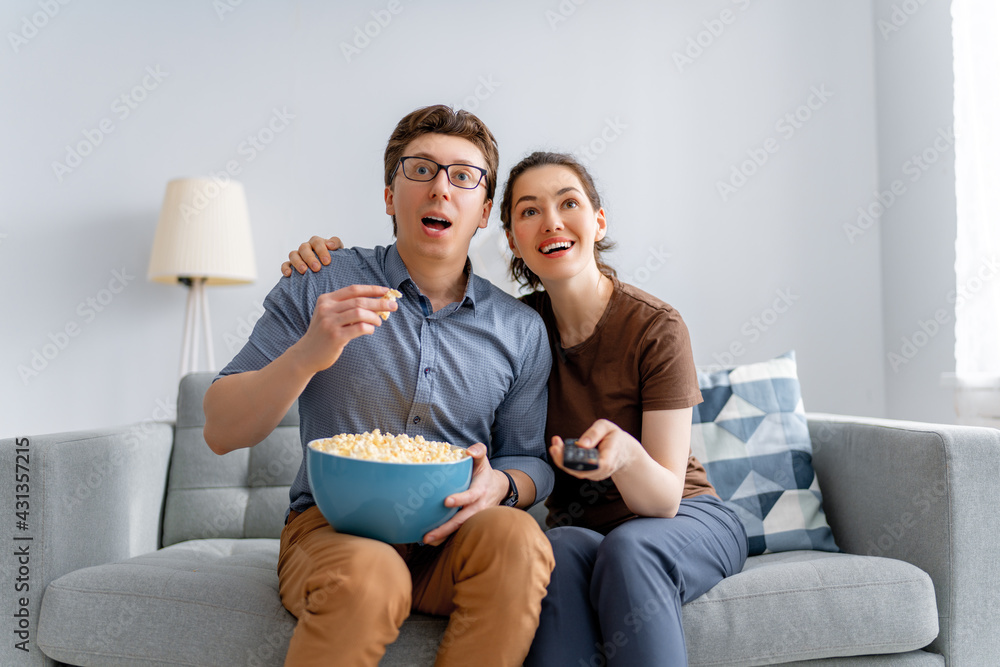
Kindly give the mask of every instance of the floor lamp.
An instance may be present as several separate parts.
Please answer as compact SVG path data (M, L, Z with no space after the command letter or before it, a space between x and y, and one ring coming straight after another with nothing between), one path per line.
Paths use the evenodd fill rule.
M176 179L168 183L154 239L148 274L150 280L172 284L179 283L188 287L180 370L180 377L200 369L200 343L204 341L208 370L216 370L208 305L205 286L250 283L257 278L246 198L242 184L232 180L224 182L213 179Z

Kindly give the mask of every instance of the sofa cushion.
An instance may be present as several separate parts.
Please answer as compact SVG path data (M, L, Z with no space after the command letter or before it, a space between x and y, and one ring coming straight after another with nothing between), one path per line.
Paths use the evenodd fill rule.
M186 540L220 538L279 538L289 500L289 488L301 464L302 452L299 436L297 403L293 405L282 421L265 440L251 448L239 449L219 457L209 449L203 435L205 417L202 405L205 393L215 377L215 373L194 373L183 378L179 388L176 432L164 511L162 544L166 546Z
M801 660L912 651L930 643L938 634L938 618L932 579L912 564L894 559L812 551L794 551L749 558L742 572L726 579L682 609L690 666L731 665L764 665Z
M801 397L794 351L772 360L711 372L698 370L698 379L704 402L693 408L692 452L705 467L710 481L720 496L741 518L747 531L750 555L802 549L838 551L823 510L821 493L812 465L811 441Z
M903 653L826 659L781 663L782 667L946 667L946 662L943 656L923 650L916 650Z
M51 582L44 595L38 631L38 646L51 658L74 665L134 665L138 664L221 665L281 665L296 620L280 603L277 574L278 541L271 539L219 539L184 542L119 563L79 569Z
M47 655L60 661L80 666L147 665L246 665L250 667L283 665L288 645L297 620L281 605L276 570L280 542L272 539L210 539L184 542L119 563L77 570L50 583L44 596L37 643ZM389 646L380 666L387 667L432 663L447 623L447 618L414 613L406 621L395 644Z
M179 664L184 665L281 665L296 621L281 605L276 572L279 542L266 539L215 539L184 542L120 563L77 570L50 583L43 599L37 643L48 656L75 665ZM756 665L803 659L909 651L926 645L937 635L937 615L932 584L927 574L905 562L883 558L804 551L751 557L742 571L682 608L690 665ZM403 626L398 640L388 647L382 666L431 664L448 619L413 613ZM636 610L635 632L643 632L656 608Z

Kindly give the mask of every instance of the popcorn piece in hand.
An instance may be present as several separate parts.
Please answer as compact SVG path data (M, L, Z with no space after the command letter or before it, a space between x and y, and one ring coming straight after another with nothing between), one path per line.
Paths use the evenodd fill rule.
M394 289L389 289L382 299L388 301L397 301L395 300L403 295L400 292ZM381 317L383 321L387 320L390 314L390 311L378 311L377 314Z

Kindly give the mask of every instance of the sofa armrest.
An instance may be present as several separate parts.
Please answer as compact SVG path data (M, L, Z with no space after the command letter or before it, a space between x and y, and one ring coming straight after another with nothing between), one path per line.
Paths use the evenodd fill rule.
M995 504L1000 477L1000 429L947 425L809 413L808 418L814 453L814 465L823 496L823 505L838 544L845 552L894 558L910 562L928 573L934 582L941 631L929 648L943 655L951 666L991 664L1000 652L1000 596L996 587L1000 577L1000 520Z
M4 584L13 595L10 613L14 614L15 640L0 644L0 665L47 664L34 642L42 595L48 583L68 572L85 567L122 560L157 549L158 545L168 466L173 439L173 424L145 422L119 428L0 439L0 495L4 519L0 523Z

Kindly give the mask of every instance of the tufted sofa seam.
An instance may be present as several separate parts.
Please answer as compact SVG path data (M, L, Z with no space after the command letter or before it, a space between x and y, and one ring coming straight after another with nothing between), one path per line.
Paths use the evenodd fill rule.
M192 600L189 598L164 596L133 593L125 593L95 589L88 589L61 585L54 587L57 590L88 594L99 594L119 597L138 598L172 601L196 605L208 608L224 610L261 618L273 618L275 614L261 614L248 611L234 609L231 607L206 603ZM54 585L50 583L50 588Z
M223 489L227 490L234 489L253 489L276 488L288 489L288 484L270 484L268 485L245 486L237 487L230 485L191 487L184 486L170 487L168 491L206 490L216 490Z
M127 565L133 567L147 567L165 569L176 571L182 571L176 568L166 568L159 564L154 563L140 562L128 563L130 562L117 563L117 565ZM269 572L277 572L274 568L250 564L240 564L239 567L252 568ZM214 565L217 561L204 561L197 563L197 565L209 567ZM195 568L189 571L197 571Z
M819 591L826 591L859 588L867 588L875 586L891 586L903 583L915 583L925 581L920 578L910 578L891 581L862 584L830 585L818 588L814 588L784 591L772 591L762 594L752 594L731 596L723 598L713 599L708 599L702 598L689 603L690 606L704 605L725 602L730 600L749 599L760 597L772 597L777 595L813 593Z
M795 659L796 657L809 655L813 652L837 648L838 645L829 645L815 647L807 651L798 651L775 653L759 656L763 659L780 658L790 658ZM852 645L859 648L894 647L899 643L881 642L876 643L856 644ZM732 662L700 662L695 664L696 667L712 667L729 666L733 664ZM848 658L864 656L868 654L861 653L843 656L835 656ZM894 655L892 654L877 654L880 655Z

